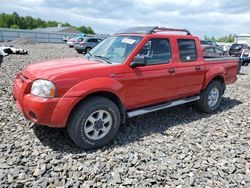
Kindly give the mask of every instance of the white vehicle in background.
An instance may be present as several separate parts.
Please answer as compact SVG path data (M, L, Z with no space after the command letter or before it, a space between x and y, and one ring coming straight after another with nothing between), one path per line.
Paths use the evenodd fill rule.
M67 40L67 44L69 47L73 47L75 42L76 42L77 38L73 37L74 38L69 38L71 39Z
M62 39L63 39L64 42L67 42L70 38L71 37L67 36L64 35Z
M4 46L0 47L2 51L6 54L28 54L28 51L20 48L16 48L12 45L8 46Z
M230 48L230 46L228 45L220 45L219 47L222 49L225 54L228 53L228 52Z
M0 55L5 56L9 55L7 54L9 53L5 53L3 49L4 49L4 47L0 47Z

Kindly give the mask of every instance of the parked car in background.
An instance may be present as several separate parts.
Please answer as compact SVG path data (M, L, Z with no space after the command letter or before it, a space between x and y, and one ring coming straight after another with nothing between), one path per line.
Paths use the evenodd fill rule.
M219 45L219 49L220 48L223 50L224 54L227 54L230 48L230 45Z
M67 45L70 47L73 47L76 40L77 40L74 36L73 38L71 38L67 41Z
M241 56L240 57L241 63L243 66L247 66L250 62L250 50L249 49L245 50L247 49L243 50Z
M219 46L216 42L205 40L200 40L202 46L203 45L210 45L219 47Z
M246 44L241 44L235 43L230 47L229 51L229 55L231 56L235 56L240 57L243 51L244 50L248 49L248 45Z
M70 39L70 37L65 35L62 37L62 39L65 43L66 42Z
M3 56L1 49L0 52L0 67L1 65L3 60L4 54Z
M199 38L191 35L188 30L156 27L138 27L122 30L102 42L82 58L59 60L48 60L47 62L31 64L26 67L16 75L13 88L13 93L18 109L23 113L25 117L37 124L58 128L67 127L70 138L80 147L85 149L98 148L107 144L114 138L121 124L126 122L127 118L133 117L187 103L195 102L198 109L206 113L214 112L218 108L227 85L233 83L237 80L238 58L231 57L213 58L203 58ZM181 35L163 33L172 31L185 32Z
M207 45L202 45L203 53L203 57L206 58L214 58L219 57L223 57L227 54L220 48L215 46Z
M75 50L79 53L83 53L83 52L87 53L88 52L99 43L103 40L102 39L94 37L83 37L85 38L80 38L75 42L74 46Z

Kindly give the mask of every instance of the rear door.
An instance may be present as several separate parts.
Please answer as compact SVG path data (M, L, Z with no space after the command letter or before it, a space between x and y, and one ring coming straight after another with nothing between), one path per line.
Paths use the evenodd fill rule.
M198 94L202 88L203 83L205 75L205 67L204 62L202 57L202 53L198 54L197 46L198 42L199 41L195 38L176 38L175 43L177 47L178 53L178 62L176 68L175 67L176 86L175 91L176 89L176 98L179 98L189 96L196 94Z

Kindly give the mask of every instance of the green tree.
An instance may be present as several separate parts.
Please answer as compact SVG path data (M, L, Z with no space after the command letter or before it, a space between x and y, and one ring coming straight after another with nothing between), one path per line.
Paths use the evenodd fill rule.
M229 36L221 37L216 39L216 38L212 36L213 37L204 36L204 39L209 41L222 42L234 42L235 38L235 35L231 34L227 35Z
M16 12L14 12L11 14L1 13L0 16L0 27L5 28L10 28L19 29L17 28L24 29L31 29L49 27L57 27L59 23L60 24L64 27L73 27L82 32L88 34L93 34L95 33L91 27L87 27L83 26L79 27L72 26L72 25L66 22L67 23L62 23L55 21L45 21L40 18L34 18L30 16L22 17L24 16L18 16L20 15Z
M18 25L14 24L10 26L10 28L15 29L20 29Z

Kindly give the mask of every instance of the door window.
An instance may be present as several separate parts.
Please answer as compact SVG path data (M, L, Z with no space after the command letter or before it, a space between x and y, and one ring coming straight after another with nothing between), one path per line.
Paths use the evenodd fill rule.
M93 42L97 43L97 39L89 39L88 42Z
M195 42L195 40L191 39L179 39L177 40L179 51L179 57L181 62L189 62L196 61L197 57L197 52Z
M216 54L219 55L223 55L223 50L219 49L220 48L215 48Z
M210 47L204 49L204 53L208 54L212 54L215 53L214 48Z
M169 63L171 58L171 49L170 44L168 39L162 39L154 38L156 39L151 39L147 42L146 42L137 55L141 56L145 56L147 60L147 64L150 65L160 64Z

